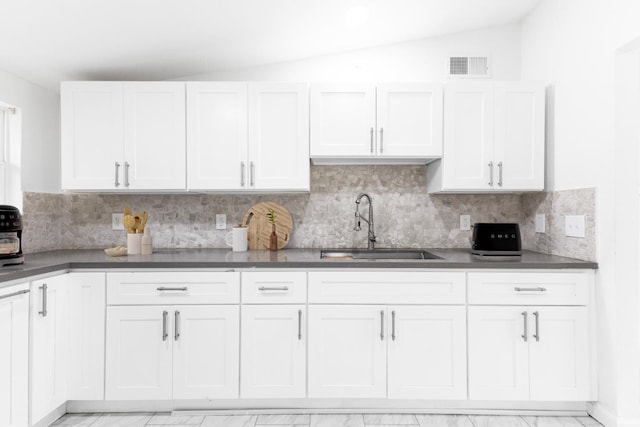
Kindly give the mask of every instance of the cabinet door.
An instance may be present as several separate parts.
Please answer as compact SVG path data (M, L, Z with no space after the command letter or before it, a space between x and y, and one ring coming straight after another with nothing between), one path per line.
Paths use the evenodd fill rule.
M391 84L377 85L377 152L380 156L389 157L442 157L443 105L443 86L436 84L417 84Z
M264 305L248 306L242 307L242 328L241 394L242 398L304 398L306 393L306 348L305 309L303 305Z
M389 307L390 320L388 332L388 398L413 399L467 399L466 383L466 310L464 306L426 306L404 307Z
M173 333L170 338L173 342L173 399L214 399L238 397L239 359L239 306L174 306L170 311L173 323Z
M527 324L527 308L506 306L468 307L469 380L469 398L475 400L529 400L529 365L528 342L531 338L531 325Z
M355 305L333 306L309 306L309 343L308 358L309 398L386 398L386 343L388 338L386 334L386 311L384 306L359 306Z
M124 141L125 145L124 184L126 188L137 190L159 190L186 189L186 144L185 111L185 82L125 82L124 87Z
M496 164L496 188L508 190L544 190L545 136L545 92L544 85L540 83L516 82L495 82L495 123L494 160Z
M585 401L590 400L589 389L589 335L587 311L587 307L536 307L529 309L532 326L529 346L530 358L530 391L532 400L553 401Z
M123 85L119 82L64 82L61 86L61 185L63 189L78 190L114 190L123 187L122 172L124 154L123 135Z
M110 400L152 400L172 398L172 362L169 308L154 306L131 306L127 307L113 306L107 308L105 387L105 399Z
M373 156L376 152L375 142L376 136L376 95L375 86L371 84L312 84L310 88L310 135L311 157L328 157Z
M36 423L67 401L67 358L68 354L67 341L67 296L66 275L32 282L31 288L31 328L32 332L31 353L31 419L32 425Z
M231 82L188 82L187 87L187 156L188 188L207 190L236 190L248 187L247 173L248 161L247 149L248 145L247 126L247 84Z
M28 425L28 371L29 349L28 345L29 327L29 303L28 284L7 287L0 291L0 335L3 339L3 343L0 347L0 427L22 427Z
M309 114L308 85L299 83L249 83L249 189L264 190L309 190L310 181L309 160Z
M106 311L105 292L105 273L71 273L66 276L69 295L68 361L69 366L74 368L68 370L68 400L104 400L104 380L105 322Z
M493 161L494 96L493 83L489 82L458 82L445 85L444 115L443 181L442 185L444 190L488 190L495 188L497 167Z

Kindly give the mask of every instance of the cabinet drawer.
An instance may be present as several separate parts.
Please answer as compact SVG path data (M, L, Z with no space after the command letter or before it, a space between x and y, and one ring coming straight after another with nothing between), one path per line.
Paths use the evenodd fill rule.
M239 273L233 272L143 272L139 273L107 273L107 305L137 305L141 304L154 305L195 304L239 304Z
M305 272L250 272L246 273L242 273L242 303L306 303L307 292L306 291L307 277Z
M588 301L590 277L587 273L468 273L468 296L469 304L537 305L587 305Z
M465 273L451 272L392 272L388 271L376 272L309 272L309 303L316 303L409 304L465 304Z

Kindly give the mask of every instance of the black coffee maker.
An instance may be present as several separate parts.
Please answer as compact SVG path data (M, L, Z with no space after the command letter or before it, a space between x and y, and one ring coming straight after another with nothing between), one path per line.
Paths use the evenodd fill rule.
M21 246L22 238L22 218L19 209L13 206L7 205L0 205L0 266L24 263L24 259Z

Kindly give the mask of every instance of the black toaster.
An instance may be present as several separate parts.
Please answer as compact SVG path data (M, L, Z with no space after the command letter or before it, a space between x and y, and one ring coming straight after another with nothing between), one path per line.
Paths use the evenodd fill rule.
M476 223L473 227L472 245L471 252L473 255L483 257L519 257L522 252L520 231L518 223Z

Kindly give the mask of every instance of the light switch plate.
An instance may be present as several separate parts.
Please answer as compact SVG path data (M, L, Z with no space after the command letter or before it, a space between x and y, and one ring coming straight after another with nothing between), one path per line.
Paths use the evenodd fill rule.
M565 215L565 235L570 237L585 238L585 215Z
M117 231L123 231L124 229L123 219L124 215L123 213L112 213L112 230Z
M460 230L463 231L469 231L471 228L471 224L470 215L460 215Z
M226 223L226 214L216 214L216 229L221 230L223 230L227 228Z
M538 233L545 233L546 220L545 219L545 214L536 214L535 217L535 232Z

